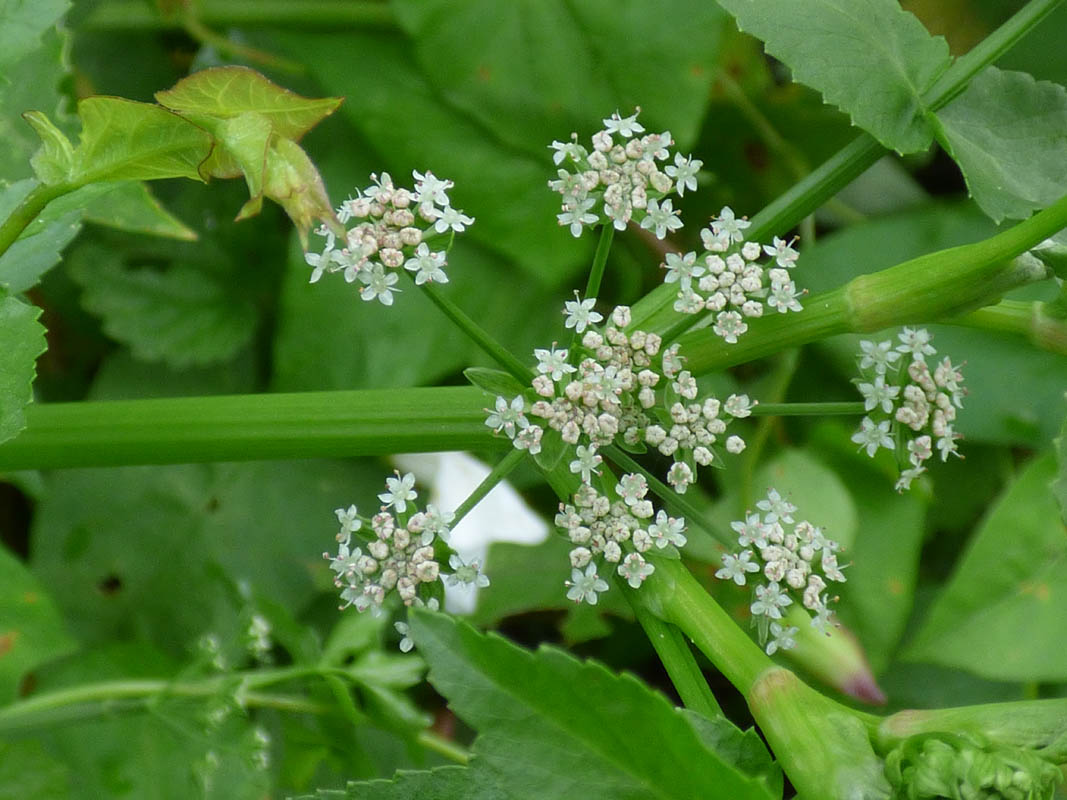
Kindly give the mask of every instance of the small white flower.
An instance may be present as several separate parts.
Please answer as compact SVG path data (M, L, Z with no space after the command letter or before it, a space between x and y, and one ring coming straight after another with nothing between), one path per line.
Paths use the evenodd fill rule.
M384 268L381 263L375 263L369 271L360 271L358 276L360 281L367 284L359 289L362 300L369 302L377 298L383 305L389 306L393 304L392 292L400 292L392 286L398 282L398 276L394 273L385 273Z
M697 189L696 176L703 165L702 161L684 157L679 153L675 155L674 164L667 166L664 170L666 174L674 179L676 188L679 196L683 196L686 189L693 191Z
M731 527L738 535L738 543L743 547L753 544L757 547L761 548L767 545L766 527L761 522L760 514L748 514L744 521L735 521L731 523Z
M348 542L351 533L358 531L362 525L362 521L359 519L356 505L350 505L348 509L339 508L334 510L341 528L338 534L338 541Z
M889 434L890 424L889 420L884 420L876 425L869 417L864 417L861 423L861 429L851 436L852 441L860 445L861 450L866 449L869 458L874 456L880 446L890 450L894 449L894 443L892 438Z
M588 298L584 300L580 300L577 292L575 292L575 301L565 301L565 308L564 312L566 316L565 327L575 329L576 333L582 334L589 325L600 323L604 319L600 313L593 310L596 302L596 298Z
M873 367L877 374L885 374L888 367L900 359L900 353L893 350L891 342L887 340L882 342L876 343L862 339L860 343L862 354L859 364L861 369Z
M640 474L635 473L624 475L619 479L618 492L620 496L628 506L633 506L647 494L648 488L647 480Z
M727 343L734 344L737 342L737 337L743 334L748 330L748 326L743 320L742 316L736 311L723 311L718 314L712 329L714 333L724 339Z
M763 248L765 253L769 256L775 258L777 265L784 268L790 268L794 266L800 254L788 243L775 235L773 241L773 245L764 245Z
M434 228L437 233L443 233L450 230L457 232L462 232L476 220L465 215L460 211L447 205L443 210L438 213Z
M875 376L874 383L858 383L858 388L865 400L865 410L869 412L880 406L883 411L888 414L893 412L893 402L900 392L900 387L886 384L884 375L880 374Z
M402 637L398 646L401 652L406 653L410 652L414 647L414 642L410 636L410 626L405 622L398 621L393 624L395 629Z
M779 313L785 313L789 311L800 312L803 308L797 299L797 295L795 282L791 281L787 283L773 283L767 301L767 305L772 308L776 308Z
M658 239L664 239L668 231L675 231L682 227L681 219L674 210L671 199L664 199L661 203L653 198L647 202L646 215L641 222L641 227L653 231Z
M595 198L586 198L582 199L572 198L564 207L564 211L556 216L561 226L569 226L570 233L576 238L580 237L584 227L598 223L599 217L590 211L595 202Z
M641 124L636 121L641 109L638 108L633 115L624 118L620 117L619 112L615 111L610 118L602 120L605 127L605 131L610 134L615 133L625 138L630 138L636 133L641 133L646 130Z
M740 454L745 448L746 444L740 436L734 435L727 438L725 445L727 452L734 454Z
M665 511L661 510L657 514L655 522L648 526L648 534L660 550L672 544L679 548L684 546L688 540L683 533L685 529L685 522L683 518L670 518Z
M427 170L424 175L416 171L411 172L416 182L414 199L419 206L436 205L443 207L449 206L449 199L446 192L454 186L451 180L437 178L431 171Z
M923 328L913 329L905 326L897 336L901 343L895 348L898 352L911 355L913 359L919 360L928 355L934 355L937 350L930 344L932 337L928 330Z
M770 487L766 499L757 502L757 508L765 512L765 522L771 524L780 521L786 523L793 523L794 519L792 515L798 508L781 496L776 489Z
M549 148L555 151L553 154L553 160L556 165L561 164L565 158L575 162L579 161L587 156L588 154L583 147L574 141L565 142L553 141Z
M694 482L695 477L691 468L684 462L675 462L668 471L667 476L667 480L678 494L684 494L690 484Z
M672 252L665 255L665 267L667 272L664 278L664 283L671 283L678 282L683 291L691 289L692 279L705 273L705 265L696 263L696 252L689 252L681 256Z
M475 586L483 589L491 584L489 578L481 572L481 563L477 558L466 564L457 554L452 554L449 559L449 566L453 570L453 574L446 576L446 584L453 586L462 584Z
M773 581L765 585L756 585L757 600L752 603L750 607L751 613L756 616L764 615L772 619L781 619L782 615L781 610L793 602L787 593L783 592L777 582Z
M639 588L646 578L654 572L654 566L646 561L639 553L629 553L618 567L617 571L619 575L626 579L629 585L634 589Z
M557 350L554 345L550 350L542 349L535 349L534 354L538 361L537 372L548 375L555 381L561 380L565 374L575 373L576 368L567 362L569 350Z
M393 506L398 513L404 513L407 507L407 502L417 499L417 494L413 489L415 478L414 474L410 472L401 477L399 472L395 472L395 477L386 477L387 492L378 495L379 499L388 507Z
M711 222L711 229L716 236L725 234L729 237L730 241L738 243L744 240L743 230L749 227L751 223L747 220L743 219L737 219L732 209L728 205L720 211L719 217Z
M529 424L524 415L524 399L520 394L509 402L502 396L497 397L495 403L495 411L490 413L485 422L488 427L493 428L495 433L500 433L502 429L509 438L515 439L516 428L526 428Z
M723 406L723 409L726 413L735 418L745 418L750 416L754 404L747 395L739 395L731 394Z
M598 576L595 563L589 563L584 572L576 568L572 570L572 578L564 584L568 587L567 598L577 603L584 601L591 605L596 605L598 600L598 593L609 590L608 584Z
M766 647L766 653L771 656L778 650L786 650L796 648L796 642L794 638L798 631L796 626L785 627L773 621L770 625L770 631L773 638L768 643Z
M441 267L445 265L445 253L430 251L428 245L424 242L417 247L414 257L408 259L404 265L405 269L417 272L414 283L421 285L427 282L447 283L449 279Z
M600 473L596 468L603 461L602 457L597 454L595 446L585 446L579 445L576 449L577 458L570 462L569 466L571 473L580 473L583 482L588 484L591 480L591 473Z
M746 573L758 572L760 568L758 564L751 561L752 554L751 550L745 550L737 555L725 554L722 559L723 567L716 572L715 577L724 580L732 580L739 586L745 585L747 579Z

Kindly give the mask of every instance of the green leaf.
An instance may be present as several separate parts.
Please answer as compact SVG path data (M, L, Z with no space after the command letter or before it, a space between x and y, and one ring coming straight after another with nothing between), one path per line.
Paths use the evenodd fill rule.
M557 466L570 449L570 445L563 441L558 430L550 428L543 434L541 450L533 458L541 470L550 471Z
M1033 460L999 500L976 533L943 593L937 598L917 636L904 655L909 660L958 667L989 679L1022 681L1061 681L1067 679L1067 653L1062 644L1062 633L1067 627L1067 539L1057 503L1048 489L1057 469L1052 453Z
M583 663L554 648L543 648L535 653L524 651L494 635L482 635L466 624L441 615L417 611L411 615L411 626L420 651L430 665L430 682L448 699L452 710L481 733L475 745L476 759L498 775L514 797L573 798L577 780L581 782L583 798L691 798L698 797L771 798L771 793L760 780L742 773L708 745L684 715L633 677L614 675L594 662Z
M702 738L708 748L716 752L747 774L759 776L764 780L774 798L782 795L783 777L780 767L775 763L762 739L753 727L742 731L723 716L709 718L688 709L683 709L682 713L686 716Z
M518 0L504 4L486 0L406 0L392 4L401 25L414 41L414 51L424 75L454 106L486 126L508 144L542 156L550 141L564 138L573 130L587 130L615 110L642 107L642 121L648 128L669 129L683 148L695 141L708 102L725 15L715 4L670 0L653 4L604 0L574 4L559 0ZM678 36L674 20L685 19L686 36Z
M43 274L57 264L61 257L61 252L80 231L81 210L74 208L61 209L58 205L53 209L52 204L22 232L20 236L0 257L0 286L13 293L21 293L35 286ZM39 183L31 178L10 185L0 193L0 219L6 218L10 211Z
M256 71L242 66L228 66L201 70L181 80L170 89L156 93L155 98L163 106L207 127L216 121L246 116L249 111L266 119L274 133L283 138L297 140L342 104L342 98L306 98L278 86Z
M33 400L32 384L36 374L35 360L46 349L45 328L37 321L41 310L0 292L0 443L12 438L25 427L23 408Z
M37 741L4 742L0 740L0 800L53 800L57 797L70 797L69 772L63 764L48 754Z
M860 5L851 0L720 0L720 5L734 15L740 28L762 40L768 53L789 66L795 79L820 91L825 99L850 115L855 124L871 133L885 146L903 153L925 150L932 141L932 132L924 116L926 109L921 98L952 61L944 38L931 36L915 16L902 10L896 0L868 0Z
M518 152L495 139L478 122L449 106L411 61L411 42L402 37L365 32L347 32L328 36L292 33L277 36L279 42L292 56L303 60L328 91L347 97L341 112L379 153L381 168L406 177L412 169L430 169L437 175L454 181L453 202L477 221L463 237L482 244L522 267L526 281L543 286L558 286L592 256L592 240L576 240L556 224L559 203L545 185L554 174L547 144L543 155L536 157Z
M34 172L43 183L54 184L62 183L72 173L74 166L74 149L68 137L53 124L44 113L36 111L28 111L23 114L24 118L41 140L41 146L31 159L31 165Z
M147 184L140 182L120 182L101 185L104 191L86 202L84 220L99 225L125 231L184 241L193 241L198 238L196 232L162 206L152 193ZM90 187L84 188L64 197L76 197Z
M1024 219L1035 210L1046 207L1063 195L1067 184L1067 89L1057 84L1036 80L1029 74L988 67L972 80L964 93L936 114L942 126L938 138L959 165L965 177L970 194L982 209L997 223L1005 218Z
M69 0L0 0L0 74L6 75L9 67L38 48L42 34L55 25L70 6Z
M1059 436L1054 442L1059 468L1057 476L1052 485L1052 491L1059 505L1062 519L1067 523L1067 419Z
M315 596L315 576L325 580L326 567L320 553L332 542L332 508L371 499L378 480L369 475L374 466L313 461L57 471L49 477L47 495L38 507L33 526L33 569L54 591L54 596L83 640L98 643L113 637L141 637L179 654L204 631L237 624L234 587L246 583L253 595L260 592L297 613ZM369 487L362 498L357 487Z
M0 706L8 704L16 698L22 677L35 667L72 652L75 648L75 642L67 632L56 606L41 585L18 559L4 548L0 546Z
M427 771L399 771L393 780L379 780L349 783L346 790L320 790L314 795L303 795L293 800L423 800L428 797L437 800L499 800L519 797L498 784L494 775L476 765L472 767L449 766Z
M95 245L81 246L71 260L71 275L84 287L82 305L102 318L105 332L114 339L128 345L136 357L148 361L162 360L175 367L202 365L230 360L250 341L258 320L255 306L250 298L237 293L220 276L196 264L183 262L174 263L165 271L144 267L128 270L115 252Z
M211 152L212 140L208 133L159 106L111 97L91 97L78 102L78 113L83 125L80 141L73 155L73 163L67 175L58 180L51 169L57 164L53 153L56 147L50 129L45 144L49 169L47 174L37 176L48 182L82 185L98 181L129 180L146 180L175 177L183 177L201 180L198 168ZM36 117L40 131L40 117Z

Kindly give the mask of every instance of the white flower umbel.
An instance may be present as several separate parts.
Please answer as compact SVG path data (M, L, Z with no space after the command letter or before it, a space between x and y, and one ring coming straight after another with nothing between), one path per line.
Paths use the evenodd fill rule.
M562 212L558 216L559 225L568 227L573 236L579 237L586 228L601 224L610 224L622 231L632 219L661 239L683 225L668 195L675 194L682 196L686 190L695 191L702 162L669 150L674 143L669 131L645 134L645 129L637 120L639 110L630 116L622 118L617 111L604 121L604 128L593 136L590 148L579 144L577 134L572 134L570 142L553 142L550 146L557 169L557 179L549 182L548 186L562 196Z
M383 504L378 512L368 519L360 516L355 506L335 510L342 529L337 535L338 555L325 554L344 603L341 608L353 606L360 612L368 610L379 612L389 595L395 593L406 607L432 600L432 588L442 576L453 582L485 586L489 579L481 575L479 561L466 562L456 555L452 555L449 565L453 571L449 576L443 573L435 555L434 545L437 540L449 541L451 515L430 504L424 512L413 507L418 496L413 473L387 478L387 491L377 495Z
M758 317L769 311L780 313L797 312L803 310L799 298L805 293L798 290L788 271L794 266L799 255L790 242L775 237L771 246L745 241L745 231L751 223L737 216L730 207L724 207L701 234L705 250L682 254L668 253L662 266L666 269L664 283L678 283L679 290L673 310L685 314L709 313L707 322L716 334L732 345L748 330L747 319ZM651 211L641 225L645 225L652 216ZM759 263L766 255L770 259L765 263Z
M593 485L601 481L585 481L569 503L561 504L554 523L567 537L573 546L570 555L572 578L567 582L569 599L594 603L589 593L592 577L616 572L635 590L655 571L655 566L644 557L647 552L683 547L686 543L684 519L671 517L663 510L656 511L647 498L648 484L644 476L637 474L624 474L617 485L606 494ZM605 583L597 592L607 591Z
M788 606L796 602L813 614L812 625L825 633L832 616L829 604L831 600L825 592L828 582L842 582L846 579L837 562L838 544L824 535L823 531L805 520L794 521L795 506L772 487L765 498L757 503L757 509L764 513L746 513L745 519L733 522L731 527L738 535L739 552L723 554L722 566L714 575L721 580L731 581L739 586L752 585L751 611L760 642L769 654L794 647L797 629L778 624Z
M867 413L851 440L873 457L881 447L895 452L900 472L895 488L901 492L909 489L912 482L926 470L924 464L936 450L944 462L951 455L959 456L956 441L962 436L952 427L966 391L959 368L946 358L936 363L932 370L925 359L936 355L931 335L926 329L905 327L897 336L898 344L892 340L860 342L861 351L857 358L861 377L853 379L864 398Z
M474 220L451 206L448 194L453 185L451 181L438 178L431 172L413 171L414 189L397 187L388 173L372 176L372 185L356 192L336 210L337 216L347 227L347 235L341 241L323 226L314 232L325 238L323 251L305 253L305 262L313 268L309 282L315 283L326 273L343 272L346 282L361 282L360 295L366 302L377 300L385 305L391 305L397 292L398 268L414 272L416 284L449 282L444 269L451 236L466 229Z

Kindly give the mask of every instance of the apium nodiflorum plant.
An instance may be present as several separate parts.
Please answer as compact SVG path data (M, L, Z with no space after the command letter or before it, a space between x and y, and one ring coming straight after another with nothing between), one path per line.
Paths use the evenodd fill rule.
M574 604L596 605L607 591L623 593L654 645L684 704L714 720L723 718L688 645L691 641L743 695L778 764L804 798L1051 798L1067 764L1067 702L1046 700L903 712L884 717L856 710L808 685L786 663L861 702L883 699L857 645L839 627L835 586L849 580L850 555L804 500L770 486L724 531L708 520L701 497L713 469L732 470L752 437L746 419L814 412L740 393L720 395L707 375L845 330L867 335L856 357L855 395L825 410L859 417L851 442L868 457L891 456L896 491L916 491L930 463L962 457L956 416L966 413L965 353L939 354L924 323L995 302L1006 290L1051 276L1064 255L1050 238L1067 225L1067 197L984 242L926 255L813 297L792 278L804 244L789 231L840 186L820 171L788 197L787 209L749 216L725 206L699 232L699 248L680 253L670 238L684 227L677 201L705 181L704 161L675 151L671 132L646 130L637 110L611 113L587 143L576 134L548 145L546 183L560 198L560 235L599 236L587 283L562 305L560 336L525 355L509 353L448 296L451 242L478 221L451 204L452 180L416 164L409 183L382 171L332 209L316 169L295 141L335 107L337 101L300 99L247 70L225 68L200 72L157 96L159 106L92 97L79 108L84 132L77 148L40 112L26 115L43 142L33 162L38 181L0 226L0 254L57 198L97 182L166 177L244 177L252 195L241 216L255 214L265 195L283 204L304 242L317 219L316 241L304 251L310 282L335 281L337 289L403 313L405 292L421 291L501 367L466 372L483 393L476 442L492 437L506 454L465 502L452 509L429 503L411 473L393 472L371 508L338 507L335 549L324 554L345 612L389 616L404 652L416 650L450 587L489 585L483 562L462 559L449 542L454 528L487 493L525 460L540 472L559 499L552 521L568 547L568 563L559 563L559 592ZM614 236L632 230L661 244L663 285L631 306L608 307L597 300ZM686 567L685 555L694 528L718 538L717 581L749 591L741 621L730 615ZM181 156L144 171L133 156L101 167L93 157L134 147L107 127L121 117L180 141ZM32 427L2 449L5 466L40 467L69 460ZM412 435L367 440L361 453L419 450L416 423L436 410L430 400L408 409ZM25 699L0 712L0 730L72 701L58 695ZM216 86L244 81L273 100L259 108L234 108ZM264 618L251 614L245 633L257 663L269 658L271 629ZM955 72L934 106L961 89L982 64L979 55ZM206 660L223 670L218 641L200 643ZM878 150L858 148L845 157L856 171ZM266 761L270 736L257 729L257 751ZM677 764L669 769L700 770L701 764Z

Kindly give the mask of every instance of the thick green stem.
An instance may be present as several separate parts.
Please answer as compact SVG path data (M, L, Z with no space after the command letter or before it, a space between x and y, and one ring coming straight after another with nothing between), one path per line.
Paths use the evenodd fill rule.
M742 694L748 697L750 690L761 673L774 667L774 663L737 625L696 580L680 561L653 557L655 570L634 597L646 610L663 620L677 626L711 661Z
M27 428L15 439L0 445L0 470L293 458L331 457L453 450L496 450L510 445L507 440L493 437L484 423L486 395L475 387L439 387L427 388L205 397L31 405L26 410Z
M1067 195L1048 208L1016 226L986 240L925 255L875 273L858 276L843 286L807 300L803 311L793 314L774 314L750 321L750 330L734 345L727 344L709 329L696 330L679 338L690 369L696 375L759 358L777 351L845 332L867 333L897 325L928 321L961 314L995 302L1008 290L1047 277L1049 268L1025 252L1067 226Z
M57 198L72 191L77 187L66 184L59 184L51 185L41 184L32 190L0 225L0 255L7 251L27 227L43 210L48 203Z
M391 28L397 26L389 3L370 0L347 0L341 3L334 0L301 0L297 3L287 0L203 0L197 4L197 16L203 23L218 27L249 27L254 26L314 28L334 28L344 26ZM93 31L156 30L181 27L181 20L172 16L163 15L141 0L111 0L99 4L77 24L78 29Z
M1054 353L1067 355L1067 320L1046 313L1046 303L1005 300L995 305L975 310L967 314L944 321L949 324L983 330L993 331L1023 336L1036 346Z
M662 663L684 706L710 717L721 716L722 710L710 688L685 638L678 629L648 611L640 602L638 596L641 590L634 590L624 587L624 591L637 619L648 637Z
M420 287L435 305L487 354L497 362L501 367L512 375L523 385L528 385L533 377L532 371L472 319L442 292L439 287L430 283L425 283ZM413 276L405 270L405 275Z

